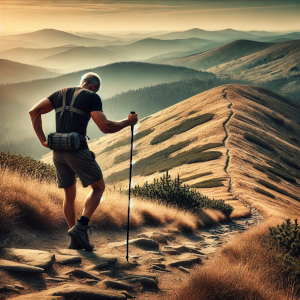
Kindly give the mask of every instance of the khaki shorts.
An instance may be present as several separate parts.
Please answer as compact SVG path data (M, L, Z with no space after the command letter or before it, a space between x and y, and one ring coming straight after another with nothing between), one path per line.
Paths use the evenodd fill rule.
M53 161L56 168L56 176L59 189L60 188L67 188L71 186L76 183L76 174L82 182L83 187L86 187L95 182L103 178L102 172L99 166L94 157L94 153L87 149L82 150L71 151L65 150L53 150Z

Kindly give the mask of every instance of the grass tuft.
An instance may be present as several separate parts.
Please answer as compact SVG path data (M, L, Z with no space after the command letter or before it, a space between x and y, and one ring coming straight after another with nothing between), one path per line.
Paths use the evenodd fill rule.
M274 147L272 146L268 143L264 141L253 135L246 132L242 135L248 140L262 147L271 151L275 151Z
M276 198L275 197L274 195L270 193L265 190L262 189L258 187L256 187L253 189L257 192L265 195L272 198Z
M212 179L211 179L196 183L190 186L193 188L210 188L223 186L225 185L221 182L227 179L225 178L214 178Z
M175 145L172 145L165 149L157 152L151 155L136 162L133 169L133 176L148 176L157 172L164 172L171 169L184 164L188 164L207 161L213 160L219 158L223 153L219 151L210 151L202 152L212 148L218 147L224 145L221 143L211 143L204 145L200 147L196 147L180 153L173 157L170 157L171 154L191 144L195 140L186 140L188 141L181 142ZM128 178L128 170L127 168L123 170L112 174L106 178L106 182L109 183L118 181L122 181Z
M172 136L180 134L189 130L204 123L209 121L213 118L214 114L210 113L206 113L208 114L201 115L193 118L185 119L182 122L166 131L160 134L155 136L150 143L152 145L158 144L171 138Z
M299 198L288 192L264 180L260 179L256 180L261 184L277 192L290 197L298 201L300 201L300 198Z

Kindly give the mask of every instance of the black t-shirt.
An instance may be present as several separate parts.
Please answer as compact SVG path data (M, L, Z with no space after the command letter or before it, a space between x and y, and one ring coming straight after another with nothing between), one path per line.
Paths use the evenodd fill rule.
M56 112L56 132L78 132L79 134L86 135L86 131L89 119L82 115L74 112L64 112L63 118L61 122L60 128L58 128L61 112ZM79 93L74 102L73 107L81 110L89 114L93 111L102 111L102 102L100 98L97 94L83 88L83 91ZM62 95L61 91L66 90L66 105L70 105L73 95L75 91L79 87L74 87L70 88L66 88L62 90L52 93L48 98L51 102L54 109L62 107ZM81 144L80 149L87 149L88 147L86 142Z

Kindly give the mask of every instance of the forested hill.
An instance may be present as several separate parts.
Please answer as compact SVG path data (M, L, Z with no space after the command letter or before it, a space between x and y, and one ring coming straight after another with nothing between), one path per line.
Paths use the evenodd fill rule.
M127 117L126 112L135 111L139 114L139 119L157 112L202 92L226 83L227 82L217 79L211 79L207 81L202 81L198 79L187 79L181 81L161 84L151 87L142 88L137 90L131 90L107 99L103 103L103 109L107 117L112 119L119 120Z
M99 94L103 100L119 93L148 86L194 78L205 80L216 78L214 74L194 70L182 67L178 67L145 63L131 62L124 62L122 63L117 63L93 69L85 70L75 73L68 74L54 78L21 83L10 85L0 85L0 94L1 104L0 117L4 125L0 135L2 141L12 140L33 136L34 134L28 113L30 108L42 99L47 97L55 91L67 87L74 86L78 86L82 75L90 71L95 72L101 76L102 84ZM44 117L43 127L47 133L54 131L54 116L50 113Z

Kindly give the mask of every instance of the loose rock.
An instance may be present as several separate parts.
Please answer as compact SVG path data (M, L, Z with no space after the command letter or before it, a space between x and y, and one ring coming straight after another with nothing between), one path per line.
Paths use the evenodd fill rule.
M64 255L56 255L55 258L56 262L60 264L65 265L67 264L81 262L81 258L80 256Z
M28 265L15 262L7 260L0 259L0 269L6 270L19 273L20 272L27 272L36 273L40 273L44 272L44 269Z
M133 290L133 286L123 282L114 280L105 280L101 282L104 283L107 287L115 289L119 289L128 291Z
M94 279L99 281L101 280L97 277L85 271L79 269L75 269L75 270L70 271L65 274L68 275L73 275L77 277L82 278Z
M13 257L21 259L26 262L26 264L45 269L49 267L53 264L55 258L54 254L47 251L36 250L28 249L24 249L8 248L6 249L5 250L5 254L6 254Z

